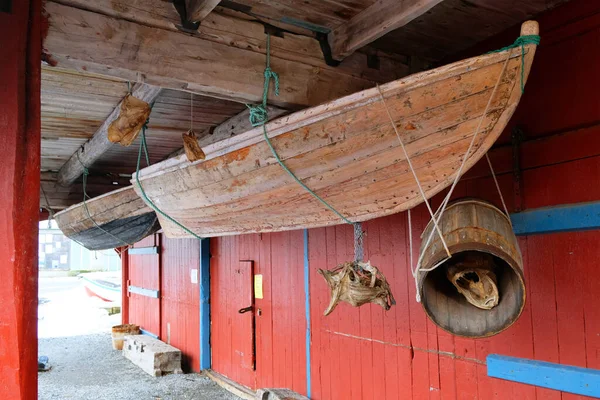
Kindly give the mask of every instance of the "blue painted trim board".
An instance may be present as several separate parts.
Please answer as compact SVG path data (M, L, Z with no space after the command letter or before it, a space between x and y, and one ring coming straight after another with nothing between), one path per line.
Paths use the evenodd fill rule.
M210 332L210 238L205 238L200 240L200 255L199 278L200 303L200 370L211 369L211 355Z
M140 330L141 334L146 335L152 337L156 339L159 339L159 336L146 330L140 328Z
M535 209L511 214L511 218L515 234L520 235L525 235L547 233L584 230L600 228L600 202L590 202Z
M487 356L487 364L488 376L531 385L587 396L596 397L600 397L600 370L591 369L533 360L491 354Z
M304 278L305 300L306 330L306 383L307 397L311 398L311 325L310 302L310 278L308 238L308 231L306 228L303 232L304 252Z

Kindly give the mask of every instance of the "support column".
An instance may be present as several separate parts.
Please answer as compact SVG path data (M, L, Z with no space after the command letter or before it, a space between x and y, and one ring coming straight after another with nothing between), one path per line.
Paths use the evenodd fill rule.
M41 36L41 0L19 0L15 1L0 1L0 47L2 51L0 58L0 276L2 280L0 287L0 392L5 400L37 400L37 296L38 270L37 266L40 175L40 96Z
M121 310L121 316L122 324L129 324L129 293L128 289L129 285L129 260L128 247L126 246L121 248L122 279L122 284L121 289L122 293Z
M210 318L210 238L205 238L200 240L200 266L199 270L200 296L200 370L211 369L211 355L210 332L211 321Z

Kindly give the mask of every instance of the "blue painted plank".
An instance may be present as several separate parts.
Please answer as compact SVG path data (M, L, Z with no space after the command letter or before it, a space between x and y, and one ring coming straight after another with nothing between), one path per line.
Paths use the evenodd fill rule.
M520 235L524 235L583 230L596 229L600 228L600 202L590 202L535 209L511 214L511 218L515 234Z
M531 385L592 397L600 398L600 370L591 369L533 360L491 354L487 356L487 364L488 376Z
M310 302L310 273L309 262L308 230L304 229L303 235L304 249L304 278L305 300L306 331L306 383L307 397L311 399L311 325Z
M200 240L200 264L199 268L200 298L200 370L211 369L211 356L210 333L210 238L205 238Z
M152 337L156 339L159 339L159 336L146 330L140 328L140 330L141 334L146 335Z

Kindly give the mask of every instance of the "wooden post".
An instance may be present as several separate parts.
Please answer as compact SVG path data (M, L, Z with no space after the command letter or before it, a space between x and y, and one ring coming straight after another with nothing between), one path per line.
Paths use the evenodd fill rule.
M38 280L37 261L40 176L40 121L41 39L41 0L21 0L9 2L0 11L0 47L3 51L0 59L0 179L0 274L2 281L0 288L0 392L4 400L37 400L37 286Z
M122 324L129 324L129 293L128 289L129 285L129 258L128 247L122 247L121 250L122 278L122 284L121 289L122 293L121 312Z

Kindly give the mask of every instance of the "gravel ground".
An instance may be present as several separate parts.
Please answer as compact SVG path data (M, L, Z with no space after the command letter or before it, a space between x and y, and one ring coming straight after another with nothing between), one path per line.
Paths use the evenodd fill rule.
M120 352L112 349L110 334L97 334L93 335L39 339L39 354L48 356L52 370L39 373L39 399L44 400L66 399L81 400L193 400L238 400L239 398L220 387L208 378L198 374L186 374L172 375L156 378L150 376L122 356Z

